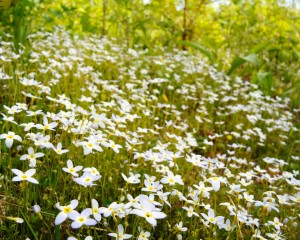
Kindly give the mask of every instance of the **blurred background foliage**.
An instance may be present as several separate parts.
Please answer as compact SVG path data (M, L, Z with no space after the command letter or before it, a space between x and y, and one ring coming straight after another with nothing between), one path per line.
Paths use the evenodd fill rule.
M0 34L3 39L12 38L17 52L23 46L28 46L27 35L39 30L51 31L55 26L61 26L73 33L81 35L86 34L93 34L103 37L114 38L121 44L125 44L129 47L139 46L151 50L159 45L171 50L177 48L202 54L221 71L225 72L229 75L242 77L246 81L250 81L259 85L260 89L267 94L291 98L292 107L300 107L300 43L300 5L299 0L230 0L226 1L208 0L71 0L0 0Z

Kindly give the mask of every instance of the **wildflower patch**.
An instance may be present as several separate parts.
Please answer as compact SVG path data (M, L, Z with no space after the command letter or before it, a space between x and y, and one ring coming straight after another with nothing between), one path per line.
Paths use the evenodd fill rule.
M288 99L266 96L255 85L238 78L231 78L220 72L200 58L178 50L169 53L160 48L151 50L137 48L129 50L105 38L73 36L58 28L55 33L39 32L28 36L32 48L15 53L11 43L2 39L0 44L1 84L3 95L1 134L1 158L0 203L5 203L0 208L1 222L10 227L0 226L0 238L13 239L17 236L33 239L93 239L209 239L296 239L299 234L300 195L299 164L299 129L295 120L299 109L289 109Z

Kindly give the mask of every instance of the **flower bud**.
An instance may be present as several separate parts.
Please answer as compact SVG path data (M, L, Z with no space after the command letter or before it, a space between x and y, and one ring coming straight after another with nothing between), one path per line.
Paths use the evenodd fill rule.
M5 217L8 219L16 222L21 224L22 223L25 221L21 218L17 217Z
M298 226L298 223L297 222L293 222L293 226L296 227Z
M182 240L182 235L181 234L177 234L177 238L178 240Z

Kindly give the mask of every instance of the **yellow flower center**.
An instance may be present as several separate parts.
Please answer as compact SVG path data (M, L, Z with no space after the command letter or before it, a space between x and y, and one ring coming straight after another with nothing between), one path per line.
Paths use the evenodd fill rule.
M96 208L92 208L94 209L92 210L93 214L96 214L100 211Z
M68 207L64 207L63 212L66 214L71 212L72 211L71 207L67 206Z
M90 177L86 177L84 180L84 182L90 182L91 180L91 178Z
M229 141L232 140L232 135L227 135L226 137Z

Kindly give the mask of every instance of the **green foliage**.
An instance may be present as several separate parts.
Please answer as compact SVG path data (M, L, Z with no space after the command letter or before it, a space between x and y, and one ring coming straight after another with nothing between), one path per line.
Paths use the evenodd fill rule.
M269 94L276 94L291 97L293 106L300 106L299 98L295 94L291 94L289 90L294 88L299 80L298 67L299 51L300 47L299 42L299 33L300 25L298 20L300 12L292 8L282 7L278 1L270 0L266 1L236 1L229 5L224 5L218 16L218 21L223 25L219 30L221 36L225 36L224 45L224 49L219 56L219 59L227 58L232 60L228 67L222 66L229 69L228 74L234 73L254 82L261 82L262 76L258 77L261 73L268 73L262 82L267 82L268 87L263 84ZM248 61L239 57L251 54L256 54L255 64L246 64ZM222 54L226 51L226 57ZM273 87L274 91L270 91Z
M2 25L4 31L12 34L13 36L15 48L19 51L20 46L19 44L25 45L28 43L26 38L31 31L31 25L33 21L35 15L37 11L37 7L40 1L27 0L23 0L7 1L7 0L0 3L0 7L3 6L3 10L0 13L0 26Z
M261 87L261 88L265 93L270 94L273 86L274 82L273 78L272 73L268 72L263 72L261 73L257 73L257 76L256 81L252 81L256 84Z
M297 92L300 79L298 72L300 53L299 33L300 29L300 15L298 10L282 6L285 1L270 0L264 1L232 1L228 4L213 7L212 2L205 0L198 1L152 0L150 4L143 4L143 0L90 0L77 0L71 1L65 0L53 1L47 0L43 1L23 0L1 0L0 6L4 10L0 12L0 18L3 32L10 32L13 36L16 49L20 49L18 44L27 45L26 35L41 28L52 31L54 26L62 26L76 34L93 34L116 38L119 43L123 43L130 47L140 45L151 50L155 46L165 46L171 51L175 48L180 48L199 53L207 57L212 64L217 64L219 70L225 71L230 75L241 76L245 81L258 82L267 82L268 87L262 84L269 95L277 95L291 98L293 106L300 106L300 102ZM273 80L260 80L260 73L270 73L267 78ZM184 9L177 7L182 3L187 3Z
M234 59L229 70L227 74L230 75L239 67L245 63L251 63L258 66L259 64L259 60L257 54L249 54L251 55L243 56L239 56Z
M210 50L209 50L205 47L197 43L185 41L179 41L178 44L181 45L187 46L198 50L203 54L210 60L211 64L213 64L217 61L216 60Z

